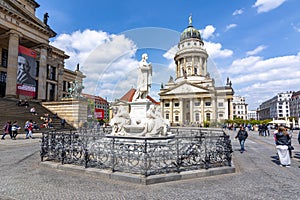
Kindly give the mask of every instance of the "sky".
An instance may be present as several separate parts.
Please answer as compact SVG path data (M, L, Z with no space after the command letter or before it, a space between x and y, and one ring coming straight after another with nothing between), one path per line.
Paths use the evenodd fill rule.
M50 44L63 50L70 58L65 61L65 67L74 71L78 62L81 70L86 76L84 80L84 93L100 96L110 101L120 98L131 88L136 88L138 63L143 53L147 53L153 68L153 78L150 96L159 101L158 93L162 82L166 84L171 76L175 77L175 70L174 57L181 33L188 25L188 19L191 14L193 26L199 30L209 56L208 69L215 80L217 86L224 86L229 76L236 95L245 97L251 111L255 109L263 102L282 92L300 90L300 5L299 0L170 0L129 0L123 1L119 0L62 0L53 0L49 1L35 0L41 5L36 11L36 16L42 20L45 12L49 14L48 25L57 33L56 37L50 39Z

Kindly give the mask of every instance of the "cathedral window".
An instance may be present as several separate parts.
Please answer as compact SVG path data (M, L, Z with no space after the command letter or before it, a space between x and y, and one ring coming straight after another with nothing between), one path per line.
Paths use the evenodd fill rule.
M195 113L195 121L199 122L200 121L200 117L199 113Z
M169 114L167 113L165 118L168 119L169 119Z

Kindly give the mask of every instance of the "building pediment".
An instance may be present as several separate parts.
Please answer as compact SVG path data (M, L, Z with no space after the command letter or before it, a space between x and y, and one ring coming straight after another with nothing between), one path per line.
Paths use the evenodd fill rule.
M182 84L178 86L176 86L168 91L167 91L161 94L167 95L176 94L180 94L197 93L207 93L210 91L206 88L200 87L189 83L185 83L183 84Z
M3 0L4 1L0 1L0 10L5 11L2 13L6 13L6 15L12 17L10 18L14 18L17 22L19 22L27 24L33 28L45 33L51 37L57 36L56 35L56 34L49 26L45 24L40 20L32 13L26 9L20 4L15 1Z

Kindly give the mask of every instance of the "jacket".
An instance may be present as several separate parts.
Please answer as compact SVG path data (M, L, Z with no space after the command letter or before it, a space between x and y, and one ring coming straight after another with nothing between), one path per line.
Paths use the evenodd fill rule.
M276 145L290 145L291 143L291 139L289 135L288 134L284 135L283 132L279 132L275 134L275 141Z
M240 140L246 140L248 136L248 135L247 131L243 130L239 130L236 137L237 138Z

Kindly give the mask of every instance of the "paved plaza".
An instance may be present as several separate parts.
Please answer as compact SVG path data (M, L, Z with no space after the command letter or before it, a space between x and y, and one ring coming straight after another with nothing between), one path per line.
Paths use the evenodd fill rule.
M299 199L300 178L300 146L296 140L297 132L294 133L293 142L294 149L291 168L280 167L276 159L276 155L273 137L259 137L257 132L250 132L249 137L245 144L246 152L242 154L239 151L239 145L237 140L232 140L234 163L237 173L216 176L163 183L151 185L141 185L106 179L95 176L69 171L63 171L42 166L40 162L39 152L40 148L40 135L36 134L36 138L27 140L23 138L16 140L10 140L8 136L6 140L0 142L0 164L1 168L0 175L0 199L16 199L21 200L44 199L48 200L63 199L131 199L205 199L228 199L232 200L249 199ZM233 139L237 132L230 131L229 133Z

